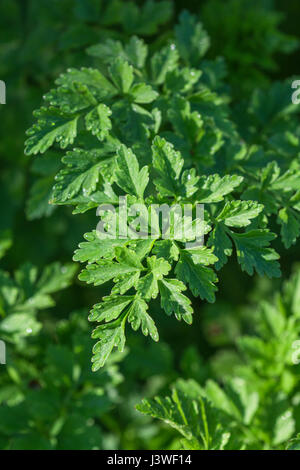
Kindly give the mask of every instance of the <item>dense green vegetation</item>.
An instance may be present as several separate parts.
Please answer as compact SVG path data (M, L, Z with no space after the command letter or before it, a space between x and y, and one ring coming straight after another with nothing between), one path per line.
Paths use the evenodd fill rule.
M292 82L298 71L290 65L297 56L300 43L295 34L292 3L284 16L278 1L214 0L194 3L161 1L52 0L50 10L46 2L5 0L0 5L0 77L7 85L7 105L1 105L0 149L2 166L0 178L2 216L0 220L0 339L6 343L6 365L0 365L0 448L8 449L297 449L300 430L300 369L298 364L300 332L300 274L298 260L300 225L299 105L292 104ZM101 203L115 206L117 223L122 219L119 197L126 201L128 209L142 203L147 215L152 204L204 205L204 247L186 248L186 238L163 239L158 218L155 237L136 240L118 234L113 240L98 239L95 229L99 219L95 212ZM103 217L106 229L114 223L108 212ZM143 229L150 235L148 222Z

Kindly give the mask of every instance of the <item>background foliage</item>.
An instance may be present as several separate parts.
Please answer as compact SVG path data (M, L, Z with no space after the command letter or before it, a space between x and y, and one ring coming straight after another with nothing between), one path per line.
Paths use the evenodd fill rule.
M300 223L299 218L299 127L298 108L291 105L290 77L298 74L297 2L231 0L225 3L220 0L196 2L137 2L81 0L52 0L50 10L47 2L32 0L2 0L0 8L0 78L7 83L7 106L1 106L0 151L1 156L0 193L1 206L0 233L0 337L7 342L7 366L0 366L0 447L6 449L87 449L234 448L293 448L297 442L286 443L300 432L299 401L299 367L291 362L292 345L299 337L299 301L300 289L298 260ZM60 170L64 151L50 150L41 158L24 155L25 130L33 124L32 112L40 106L42 96L54 89L49 99L55 102L54 80L69 68L98 67L105 73L111 60L134 35L143 38L151 58L174 39L174 28L184 7L203 23L204 30L195 28L197 41L190 43L183 28L180 65L202 70L201 91L209 97L199 113L205 117L212 116L219 125L210 130L210 120L205 119L205 129L212 139L206 142L206 159L193 163L199 175L234 173L244 177L244 183L234 197L261 202L266 208L258 219L260 230L266 227L266 215L271 230L281 235L271 244L280 255L281 279L252 276L242 272L233 256L218 274L219 282L216 303L208 304L199 298L193 299L194 321L192 327L166 315L156 315L161 340L157 344L128 329L125 353L112 352L104 368L91 373L91 327L87 320L89 310L108 291L100 287L90 287L77 280L78 265L70 261L83 235L95 226L95 210L74 216L69 207L49 205L54 177ZM170 100L180 82L184 103L193 84L187 71L180 76L170 74L166 88L158 73L161 67L158 55L152 76L144 79L161 94L176 117L182 103ZM165 137L179 147L186 164L194 134L182 134L182 123L175 122L171 114L163 119ZM141 139L123 134L127 145L142 143ZM164 112L166 104L158 100L154 104ZM227 118L236 123L237 138ZM112 40L121 47L114 52ZM159 301L154 301L155 310L160 311ZM193 62L199 53L202 62Z

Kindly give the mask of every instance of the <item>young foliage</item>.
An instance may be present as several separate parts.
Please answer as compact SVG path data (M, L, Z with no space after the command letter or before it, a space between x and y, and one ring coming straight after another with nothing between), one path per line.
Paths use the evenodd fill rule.
M177 319L192 323L191 299L183 293L187 288L194 297L214 303L218 279L216 274L234 254L242 270L251 275L255 273L272 277L280 277L279 256L271 245L277 235L269 227L269 219L277 212L283 243L287 248L295 242L300 232L298 218L299 164L295 163L296 151L283 160L283 150L274 148L273 123L281 140L286 118L292 111L287 101L286 86L278 83L271 89L267 108L264 93L257 90L242 110L229 108L227 95L223 91L225 73L220 73L221 61L204 61L204 56L209 46L208 35L196 17L184 10L169 40L162 39L159 46L150 47L135 35L126 43L112 39L89 48L87 52L98 60L99 68L70 69L57 79L55 88L45 95L46 105L36 112L36 122L28 132L26 151L28 155L46 152L50 147L67 149L52 192L51 203L75 205L74 213L83 213L104 204L115 206L115 216L107 213L101 218L102 228L118 227L114 237L100 239L97 231L85 235L86 240L75 253L74 260L89 263L79 276L80 280L98 286L110 282L113 307L109 316L91 314L90 319L101 323L92 335L99 340L94 349L94 371L103 365L115 346L122 352L126 341L125 330L127 320L136 329L141 325L142 332L157 340L158 336L152 313L147 313L148 305L159 296L162 309L169 315L174 314ZM161 221L157 217L155 235L150 230L148 217L153 204L182 207L186 204L205 206L205 221L201 230L207 246L194 249L186 248L185 243L194 240L194 235L186 238L171 238L177 222L170 223L168 239L162 236ZM145 208L134 225L140 229L141 238L123 234L124 212L117 202L120 195L126 203L130 221L136 204L143 204ZM260 127L268 123L269 135L260 139ZM125 306L117 297L132 296ZM96 310L104 310L100 303Z
M155 417L164 421L177 430L184 438L182 441L183 448L197 450L223 450L230 437L230 433L226 432L220 423L218 413L201 393L201 389L196 382L179 380L173 387L171 397L162 398L158 397L153 400L145 400L139 405L136 406L137 410L145 414Z

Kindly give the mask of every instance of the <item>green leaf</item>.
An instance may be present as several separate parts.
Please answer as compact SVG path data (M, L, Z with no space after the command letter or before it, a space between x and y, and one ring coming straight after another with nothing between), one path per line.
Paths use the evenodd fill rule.
M37 335L42 328L42 324L35 319L31 313L17 313L15 314L11 314L1 322L1 326L0 327L1 331L7 334L16 335L20 338L32 335Z
M234 419L247 425L251 423L255 414L257 411L259 403L259 396L258 392L251 390L244 379L235 377L228 381L224 391L216 382L209 380L206 384L205 390L207 396L215 407L223 411Z
M214 247L213 248L214 253L218 260L215 265L217 270L221 269L227 262L228 258L232 255L232 242L230 238L227 234L226 228L222 223L218 223L210 234L208 241L208 246Z
M252 98L251 111L256 117L261 125L265 125L271 122L275 118L281 115L287 115L290 113L295 111L295 107L292 102L290 92L291 85L288 80L285 82L273 82L266 92L266 90L258 89L254 91Z
M93 135L95 135L102 142L109 134L109 132L112 128L112 124L110 119L111 111L105 104L100 104L87 114L85 118L87 130L91 131Z
M102 258L107 259L112 259L115 255L115 248L126 244L129 241L126 239L102 239L97 236L97 232L93 231L84 235L84 237L87 241L79 244L79 249L75 250L73 260L76 261L85 262L87 261L91 263L98 261Z
M169 259L177 261L178 259L179 254L179 250L175 242L171 240L160 240L155 242L153 249L153 253L157 255L158 258L162 258Z
M103 298L103 302L94 305L89 317L89 321L95 321L100 322L104 320L107 322L114 320L119 317L121 313L128 304L132 302L134 296L125 296L114 295L108 296Z
M215 301L215 292L218 290L215 284L218 280L216 275L213 269L205 267L205 259L203 264L195 263L192 257L189 253L185 251L181 251L179 262L177 264L175 269L175 273L182 282L189 285L191 291L195 297L200 296L201 299L205 299L211 303Z
M201 116L197 111L191 112L191 107L189 102L185 99L181 97L176 97L172 100L170 109L168 111L168 115L171 122L176 132L187 142L196 143L200 140L203 135L203 121Z
M123 47L122 43L119 41L108 39L103 43L97 44L91 46L87 49L87 53L92 56L99 58L103 63L110 64L116 57L120 57L130 63L134 68L140 69L144 67L145 63L148 53L148 48L144 41L135 36L133 36L127 44Z
M171 19L173 10L171 2L167 1L160 1L147 0L139 8L137 4L128 2L122 6L123 9L126 4L126 10L124 10L124 18L121 19L126 32L130 34L134 33L147 36L155 34L159 31L159 26L165 24ZM118 5L118 11L121 9Z
M48 217L54 212L56 208L50 201L52 199L53 183L55 176L61 168L61 155L57 152L49 150L46 155L34 159L31 168L32 172L36 175L33 183L30 189L30 193L26 203L26 215L29 220L33 220L44 216Z
M97 265L93 264L87 266L85 270L83 270L79 276L79 280L87 282L88 284L92 283L96 286L100 285L118 276L136 271L135 267L125 265L121 265L117 263L108 261L99 261Z
M199 186L201 188L196 195L198 202L207 203L214 203L222 201L224 198L224 196L230 193L242 183L243 177L236 175L227 175L221 178L218 174L214 174L207 177L200 177Z
M185 67L183 68L176 68L172 70L168 71L165 80L165 85L167 90L173 94L177 93L180 94L184 94L192 90L194 86L199 80L202 74L202 71L191 68Z
M80 149L76 149L70 151L63 157L62 162L66 165L58 174L55 178L57 182L54 187L53 190L52 202L60 204L64 203L72 198L81 192L86 196L88 196L95 191L100 178L100 170L112 165L111 159L107 155L103 154L103 150L98 150L96 149L87 151Z
M289 248L294 244L295 244L300 234L300 215L295 211L289 208L282 208L278 214L277 221L281 226L281 235L285 248Z
M52 90L44 97L50 104L50 105L60 109L64 113L72 113L79 112L91 106L95 106L97 103L97 101L87 86L82 83L74 82L68 86L62 86Z
M125 47L125 52L127 56L128 61L135 67L139 69L143 68L148 54L148 47L143 40L135 36L133 36Z
M88 91L93 98L94 103L100 102L105 99L110 98L116 93L116 89L114 87L104 76L98 69L84 68L78 69L70 68L56 80L56 84L59 85L61 91L67 93L73 88L74 84L80 85L83 89ZM58 102L53 105L55 106L61 106L61 102L59 99ZM79 95L76 99L83 99ZM78 94L78 88L74 91ZM70 111L74 112L71 107Z
M111 293L113 294L117 294L118 293L122 295L127 292L127 291L133 287L137 288L137 283L139 279L140 275L140 272L136 272L132 273L120 276L118 278L114 279L115 284L112 289Z
M39 292L45 294L51 294L56 292L69 286L77 270L77 266L71 263L63 265L58 262L54 262L46 267L43 271L37 285Z
M223 221L227 226L234 227L243 227L248 225L251 223L251 219L255 218L263 211L263 206L254 201L238 201L233 201L227 202L222 210L219 214L216 219L218 222Z
M94 44L88 47L86 51L89 55L98 58L102 62L106 64L110 64L116 57L120 56L125 60L129 60L125 53L123 46L121 42L113 39L107 39L107 40L98 44Z
M117 162L118 168L116 172L116 182L120 188L131 195L135 195L139 198L143 198L144 192L149 180L148 171L148 167L144 166L140 171L139 169L139 165L136 157L131 150L124 145L122 145L119 149L117 153Z
M189 254L195 264L202 264L206 266L216 263L217 259L217 258L212 250L204 246L194 246L196 247L192 247L185 249L185 252Z
M151 59L151 69L152 79L155 84L160 85L165 81L167 73L175 69L177 65L178 61L178 53L174 44L165 47L155 53Z
M77 127L78 115L65 114L53 107L46 108L44 107L34 113L34 115L37 119L37 123L32 126L27 132L28 138L25 144L25 153L28 155L40 153L43 153L56 142L60 144L58 145L63 149L72 144L77 134Z
M23 337L36 334L40 331L42 324L36 320L36 311L55 306L55 303L51 295L69 286L77 269L76 264L71 264L63 265L57 262L48 265L39 275L38 269L29 263L23 264L15 273L15 280L13 280L5 273L0 271L0 316L5 316L4 320L0 324L0 329L2 330L16 341Z
M200 60L207 50L209 48L210 42L209 38L201 23L196 21L196 17L184 9L179 18L179 24L175 27L176 41L180 55L187 62L194 66L199 65Z
M184 382L180 380L173 386L171 397L157 397L153 400L144 399L141 403L136 406L137 410L147 415L160 419L178 431L188 441L183 444L185 448L202 450L223 449L228 441L230 434L225 432L220 422L218 415L206 399L202 396L200 387L192 380Z
M233 240L236 248L238 261L240 264L243 271L245 271L250 275L252 275L255 269L260 276L266 275L271 278L274 277L280 277L281 273L278 261L279 257L275 250L269 248L269 243L277 236L267 230L252 230L245 233L237 233L229 232Z
M124 328L126 317L121 321L123 322L117 324L113 323L104 325L101 325L95 329L92 335L93 338L100 339L95 345L93 349L93 359L92 357L93 366L92 368L94 372L98 370L103 367L114 348L117 347L120 352L124 352L125 342L126 341Z
M117 261L118 259L119 263L134 267L139 270L143 270L144 269L142 264L141 263L141 258L138 252L134 250L130 249L126 247L117 247L115 250Z
M271 397L272 401L269 411L270 415L268 416L269 420L268 424L271 429L272 439L272 445L275 446L279 445L285 442L292 437L295 432L296 428L296 424L295 420L293 416L292 409L291 405L287 397L282 393L277 393Z
M158 93L152 89L152 87L143 83L138 83L134 85L133 85L129 92L130 96L132 97L134 102L139 103L150 103L156 99L158 95Z
M186 290L186 286L181 282L176 279L164 279L159 282L159 287L161 298L161 306L169 316L174 313L176 318L179 320L183 319L186 323L191 324L192 320L193 308L192 308L190 299L181 293L182 291Z
M156 298L158 294L158 281L162 279L166 275L167 275L171 268L170 264L162 258L156 258L156 256L151 256L153 257L147 258L148 272L145 276L140 279L136 288L143 298L150 300L152 298Z
M180 153L175 151L172 145L165 140L157 136L154 140L152 145L153 159L153 166L158 176L154 180L155 185L162 196L176 196L180 190L180 186L179 179L182 169L184 163Z
M185 170L182 174L181 178L181 182L184 188L185 189L181 192L183 193L185 197L189 198L194 194L197 192L198 188L199 178L196 173L196 170L192 168L191 170Z
M138 296L136 296L128 310L128 320L132 327L136 331L141 327L143 333L146 337L149 334L154 341L158 341L159 339L157 329L153 320L147 313L148 306L146 302Z
M132 66L128 64L125 60L119 57L115 59L110 68L110 75L114 83L119 90L120 91L125 94L129 92L134 78Z
M143 270L143 267L140 262L139 259L134 252L124 247L125 248L117 248L115 249L117 256L117 261L104 260L100 260L97 264L90 264L83 270L79 276L79 279L88 283L88 284L93 283L95 286L100 285L112 279L122 275L127 274L134 273Z
M41 177L36 181L34 182L30 189L30 194L28 198L26 204L26 215L28 220L32 220L43 217L43 216L47 217L51 215L55 209L55 205L51 205L51 201L53 196L53 180L54 176L52 175L43 178Z

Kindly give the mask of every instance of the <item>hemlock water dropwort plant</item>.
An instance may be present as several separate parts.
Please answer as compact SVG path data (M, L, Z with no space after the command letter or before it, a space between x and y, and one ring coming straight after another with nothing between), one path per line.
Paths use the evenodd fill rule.
M0 222L0 338L6 345L6 365L0 365L0 449L120 449L195 449L300 450L299 266L295 265L299 248L299 105L291 101L300 88L291 88L298 76L299 41L289 33L297 32L297 3L280 1L282 12L278 11L273 0L206 0L183 4L197 15L186 12L177 18L181 2L143 0L52 0L51 6L39 0L4 0L0 1L1 45L0 78L11 88L12 98L2 109L0 148L1 159L0 192L2 207ZM146 259L155 256L173 265L163 279L172 288L172 280L180 281L174 270L183 254L193 256L190 279L195 279L194 269L209 268L219 279L214 303L194 296L188 283L185 291L164 294L162 280L158 278L159 293L155 299L145 299L148 313L159 331L159 343L132 330L128 321L123 325L127 343L122 353L115 347L97 374L90 369L92 323L87 321L89 307L113 296L114 278L96 287L73 279L78 263L66 264L85 232L82 267L107 260L116 263L114 240L136 253L134 243L153 242L153 250L141 261L140 280L151 272ZM68 67L78 72L83 67L99 71L112 84L108 70L118 57L133 65L134 83L146 83L159 95L150 103L136 103L120 91L114 99L98 101L110 109L111 128L102 142L85 127L84 110L79 112L75 142L63 150L56 141L43 153L30 158L23 155L24 129L32 123L31 115L43 93L55 88L54 81ZM110 155L115 163L119 149L123 145L135 155L140 169L147 166L149 179L141 202L131 188L122 189L115 180L116 166L107 168L113 174L110 193L104 166L88 172L93 152L114 139L117 144ZM166 140L182 156L183 164L174 196L158 194L154 181L171 171L157 172L153 165L151 148L156 137ZM203 242L199 248L210 248L219 261L203 267L180 232L174 237L182 213L192 205L192 221L197 220L196 205L203 206ZM256 238L235 248L238 235L267 230L277 235L268 246L280 254L281 278L256 275L262 253L269 268L271 259ZM225 204L254 200L263 209L244 226L231 226L218 218ZM213 193L219 191L211 175L243 178L221 201L201 202L207 195L207 184L214 184ZM191 301L193 325L177 321L172 310L186 298ZM97 224L109 232L117 221L110 254L100 259L99 250L110 241L98 239ZM89 96L81 79L73 78L64 87L63 99L68 100L68 88L74 86L73 98L81 100ZM71 198L55 204L53 186L63 184ZM178 55L175 64L166 66L160 52L168 46ZM179 189L192 179L195 170L197 193L183 196ZM248 269L250 259L253 263L253 275L241 270L242 261ZM142 45L140 56L135 53L133 37ZM151 230L151 209L160 216ZM136 293L135 285L122 295L123 299ZM116 319L97 324L113 326L119 315L115 306ZM53 106L61 113L61 106L44 101L46 108ZM159 84L151 70L164 77ZM152 123L154 115L160 116L155 129ZM194 282L197 288L205 281L201 277ZM107 157L97 154L95 165ZM77 159L73 149L83 150ZM295 51L290 62L285 54ZM76 101L70 107L71 116L76 108ZM278 26L285 16L283 32ZM188 170L183 184L181 175ZM69 161L61 162L71 152ZM201 129L197 116L204 122ZM95 243L88 242L95 234Z
M91 67L69 69L56 80L56 87L45 95L45 105L35 112L36 123L29 129L26 145L26 155L44 154L51 148L58 154L65 152L55 183L50 190L52 204L74 206L73 214L81 214L98 207L114 207L114 211L106 211L101 230L106 231L125 221L120 216L119 198L125 201L129 212L134 215L138 204L148 216L152 206L184 207L189 204L194 212L197 205L205 205L201 234L204 238L204 246L194 245L195 241L162 236L161 216L157 218L155 236L151 236L151 228L141 213L134 229L144 234L143 238L122 237L116 229L114 238L99 238L96 231L86 233L74 255L74 260L87 264L79 276L80 280L96 286L109 283L111 292L92 308L89 320L99 323L92 335L98 341L94 347L93 371L102 367L115 347L123 352L126 340L125 333L127 323L158 341L158 330L152 315L153 300L158 298L162 309L167 315L190 324L193 317L192 296L213 304L216 295L218 279L217 272L234 256L243 272L280 278L279 256L272 245L279 223L281 239L286 249L294 244L300 233L299 191L300 187L296 117L297 109L291 109L289 83L275 83L267 94L258 90L237 109L230 107L230 98L225 90L226 73L219 73L219 59L207 61L204 57L209 45L208 35L195 17L184 10L172 34L151 46L136 36L124 43L111 39L87 48L91 59ZM262 135L260 128L266 126L266 134ZM174 232L174 219L169 228Z

